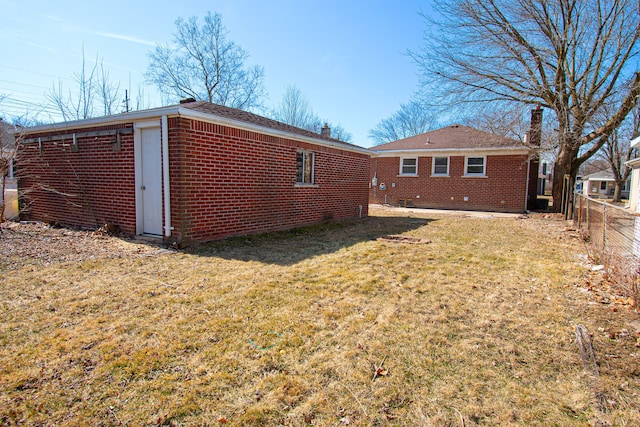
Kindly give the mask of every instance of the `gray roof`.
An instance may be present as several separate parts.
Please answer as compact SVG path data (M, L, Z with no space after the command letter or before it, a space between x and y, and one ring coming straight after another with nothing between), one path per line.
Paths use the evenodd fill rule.
M582 180L585 181L615 181L615 179L613 173L605 170L606 171L601 171L593 173L583 177Z
M209 114L253 124L272 129L308 137L326 139L326 140L353 146L355 145L336 139L323 137L319 134L308 130L296 127L246 111L228 107L204 101L195 101L191 102L183 102L178 106L203 113Z

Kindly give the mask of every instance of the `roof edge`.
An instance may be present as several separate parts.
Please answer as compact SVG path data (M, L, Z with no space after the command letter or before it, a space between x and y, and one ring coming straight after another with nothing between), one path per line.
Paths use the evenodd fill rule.
M98 125L111 124L118 124L134 122L163 116L164 115L174 115L178 113L178 105L145 110L136 111L107 116L61 122L22 128L24 133L35 133L53 131L59 131L67 129L75 129L93 127Z
M324 139L319 136L315 138L275 129L239 120L231 119L214 114L202 112L184 107L180 105L170 106L124 113L116 115L48 124L24 128L24 134L57 131L62 131L68 129L75 129L88 128L100 125L111 125L135 122L168 116L178 116L200 120L270 135L337 149L368 155L372 155L372 150L345 142L336 142Z
M423 149L409 149L387 150L372 150L372 157L396 157L404 155L427 155L429 156L441 154L458 154L469 153L490 155L495 154L505 155L514 154L530 154L531 149L526 147L479 147L477 148L445 148Z
M178 106L178 115L189 118L211 122L241 129L294 140L311 143L317 145L349 151L368 155L372 155L372 150L345 142L336 142L321 138L320 135L316 138L267 127L240 120L232 119L209 113L203 112L185 107Z

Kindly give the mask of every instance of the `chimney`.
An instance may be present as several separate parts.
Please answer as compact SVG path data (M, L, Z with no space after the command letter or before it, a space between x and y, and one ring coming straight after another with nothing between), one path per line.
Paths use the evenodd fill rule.
M196 99L192 97L187 98L181 99L179 103L182 104L191 103L196 102Z
M540 146L541 142L542 122L543 111L538 104L535 109L531 110L531 114L530 129L528 135L527 142L532 146Z
M330 138L331 136L331 129L329 128L327 123L325 123L323 128L321 130L321 137L326 138Z

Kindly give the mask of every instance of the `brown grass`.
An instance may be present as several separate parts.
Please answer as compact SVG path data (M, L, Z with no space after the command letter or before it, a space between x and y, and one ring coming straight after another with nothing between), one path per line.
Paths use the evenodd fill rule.
M499 219L413 214L413 219L373 210L378 216L360 221L223 241L182 252L142 257L103 258L74 262L54 262L46 266L25 263L21 268L4 272L0 281L0 425L297 425L405 426L542 425L582 426L594 422L594 398L574 340L574 327L581 322L592 331L609 409L604 421L614 425L640 425L640 350L634 346L637 315L628 308L595 303L584 289L586 270L576 255L585 251L579 240L563 230L563 222L552 219ZM431 244L411 244L374 240L383 235L402 235L429 240Z

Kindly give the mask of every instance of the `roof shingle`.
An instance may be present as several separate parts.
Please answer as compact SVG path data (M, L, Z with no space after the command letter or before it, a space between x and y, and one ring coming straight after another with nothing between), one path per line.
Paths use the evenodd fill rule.
M516 140L482 131L469 127L461 125L452 125L418 135L373 147L373 150L379 151L396 150L416 150L420 149L427 150L456 149L499 148L527 148L524 144Z
M313 138L319 138L353 147L362 148L355 145L333 138L327 138L317 133L264 117L250 112L237 109L204 101L194 101L192 102L185 102L180 104L181 107L207 114L211 114L221 117L253 124L272 129Z

